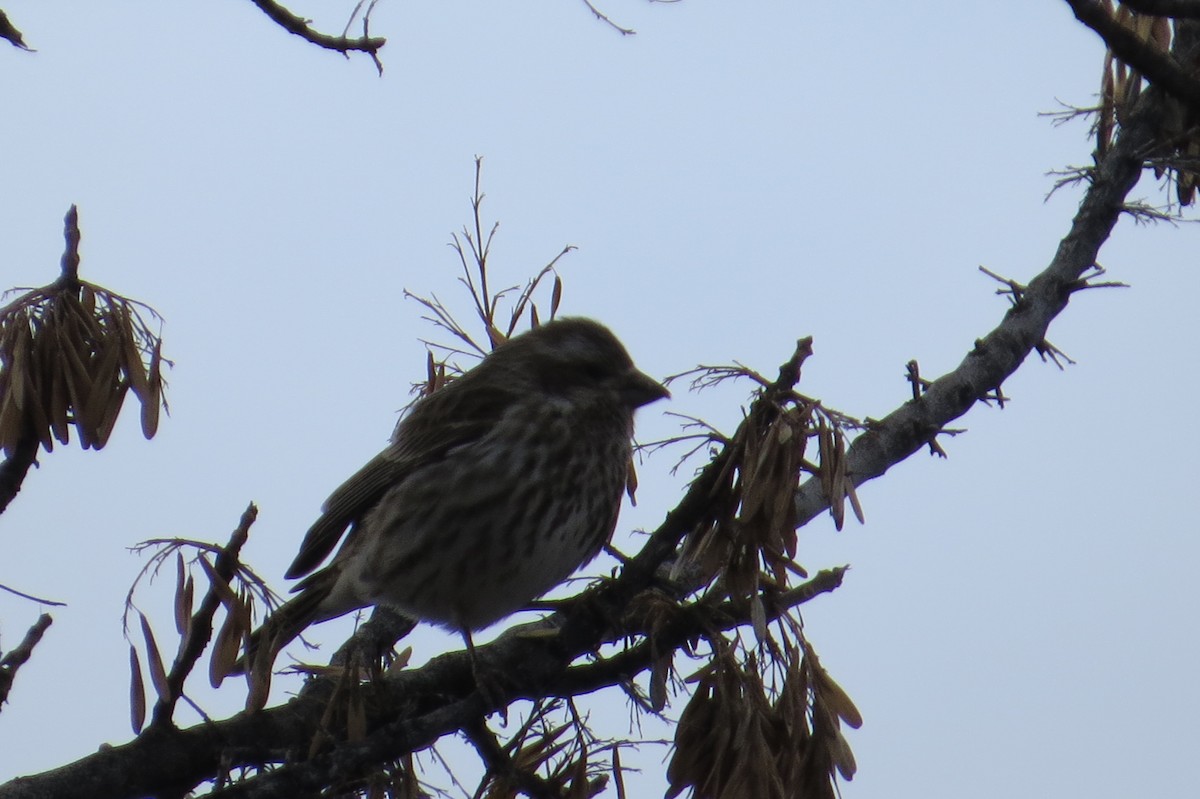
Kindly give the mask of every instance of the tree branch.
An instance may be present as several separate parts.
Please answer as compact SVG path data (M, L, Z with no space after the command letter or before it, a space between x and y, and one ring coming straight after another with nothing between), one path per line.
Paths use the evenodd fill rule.
M1079 20L1100 35L1116 57L1137 70L1152 83L1195 108L1200 108L1200 82L1186 72L1175 58L1157 49L1140 38L1132 31L1113 18L1099 0L1066 0ZM1136 8L1136 3L1129 3L1130 8Z
M324 756L248 780L214 795L224 799L264 799L305 794L362 774L367 769L428 745L443 736L470 726L492 710L478 691L422 715L397 719L381 725L362 743L341 746ZM561 642L558 637L529 636L529 629L552 627L551 619L508 630L496 641L475 651L479 661L514 678L510 698L538 699L547 696L573 696L608 687L631 678L650 667L656 652L647 640L611 658L566 669L562 666L588 650L563 658L555 652ZM712 607L697 603L683 609L655 637L667 647L674 648L696 635L729 629L750 623L750 611L727 602ZM773 620L795 606L839 587L845 568L822 571L808 582L782 595L767 617ZM459 671L472 668L465 652L456 652L437 658L422 669L388 677L390 695L413 697L418 673L441 665ZM605 584L592 594L590 601L615 584ZM644 629L625 634L646 634Z
M586 693L628 679L651 665L655 651L645 642L613 657L568 669L573 660L598 650L601 644L629 635L647 635L645 628L616 631L608 623L595 626L604 633L573 647L564 634L575 619L603 620L607 608L626 591L620 579L602 583L581 595L567 612L507 631L499 639L476 650L479 667L505 676L505 683L486 693L477 690L471 658L463 651L442 654L419 669L387 673L378 688L365 685L368 738L362 742L341 744L327 754L235 784L213 794L223 799L304 795L362 774L364 770L435 742L517 699ZM61 768L0 786L0 799L95 799L160 795L167 789L182 792L230 767L278 762L285 752L307 749L335 689L333 678L312 679L302 694L279 707L185 729L154 727L126 745L106 749ZM750 609L726 602L712 607L697 602L683 608L661 631L672 647L696 635L749 624ZM780 596L769 610L769 619L840 585L844 568L818 573L812 580ZM553 629L563 624L558 635L530 634L530 630Z
M159 697L154 709L152 722L153 726L170 726L177 700L183 695L184 683L191 672L196 662L206 649L213 633L213 618L221 604L220 593L216 586L211 586L197 609L190 619L185 640L167 676L168 693ZM227 545L219 550L213 570L216 576L227 584L231 582L237 569L240 550L247 540L250 527L257 518L257 507L251 502L242 515Z
M13 46L28 51L32 50L25 44L21 32L13 25L4 11L0 8L0 37L9 41Z
M1139 13L1154 16L1167 16L1177 18L1200 18L1200 1L1196 0L1121 0L1121 4Z
M0 657L0 709L6 701L17 671L30 657L33 649L40 641L45 632L52 623L52 617L48 614L42 614L28 631L20 644L14 649Z
M1157 147L1156 132L1165 107L1161 93L1151 90L1143 94L1111 150L1102 157L1091 174L1091 181L1070 229L1048 267L1031 281L1022 297L1007 312L999 325L977 342L957 368L932 382L924 394L903 404L854 440L847 451L847 474L856 486L875 478L926 445L949 423L962 415L1002 384L1045 339L1050 322L1066 307L1072 293L1082 287L1083 275L1094 266L1101 245L1106 241L1124 207L1127 194L1138 181L1146 157ZM830 506L818 479L812 477L796 493L797 523L800 527Z
M26 433L19 440L12 453L0 463L0 514L4 511L19 492L30 467L34 465L40 441L36 434Z
M377 53L386 43L386 38L366 36L366 24L364 20L364 36L352 39L344 36L333 36L319 32L310 27L310 21L298 16L273 0L250 0L273 21L289 32L323 48L340 52L347 56L351 51L368 53L382 74L382 66Z

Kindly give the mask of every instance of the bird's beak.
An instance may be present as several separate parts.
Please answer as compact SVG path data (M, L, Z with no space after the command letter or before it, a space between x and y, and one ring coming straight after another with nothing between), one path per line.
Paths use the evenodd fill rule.
M670 397L670 393L663 385L653 378L637 370L631 370L619 390L622 398L631 408L637 408L651 403L657 400Z

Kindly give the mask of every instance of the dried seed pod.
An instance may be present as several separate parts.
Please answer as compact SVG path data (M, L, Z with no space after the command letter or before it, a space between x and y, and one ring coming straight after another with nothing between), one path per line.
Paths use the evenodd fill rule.
M91 386L82 408L77 407L77 427L81 422L87 427L92 443L92 447L98 450L104 446L121 404L125 389L118 381L120 351L119 342L108 340L101 343L103 348L93 363L90 372Z
M210 685L214 688L219 688L225 677L229 675L233 669L244 637L248 630L243 624L241 614L227 609L225 619L217 635L209 661L209 675Z
M131 725L134 733L139 734L144 726L146 711L146 701L145 688L139 658L135 648L131 643L130 648L130 662L131 680L130 693Z
M148 399L149 393L149 383L146 369L133 327L132 315L127 307L122 306L121 318L122 368L136 397L144 404Z
M161 353L161 340L157 340L152 351L148 379L148 386L147 397L141 402L141 425L144 437L148 439L153 438L157 430L159 418L159 409L162 402Z
M148 620L143 613L139 612L139 617L147 651L148 665L152 683L159 698L164 699L169 698L169 689L166 671L163 664L159 649Z
M856 729L861 727L863 720L860 712L843 688L822 668L818 666L815 671L820 686L819 689L822 700L833 713L844 721L851 727Z
M162 402L162 374L148 375L141 353L157 349L161 361L161 341L149 334L130 300L79 279L77 271L79 233L75 208L65 218L67 250L62 259L63 275L52 284L29 292L0 310L0 446L9 446L33 432L47 451L52 451L54 439L65 444L70 442L70 426L75 425L82 448L104 447L113 429L129 387L141 398L150 396L152 381L157 391L142 423L146 430L157 426L157 404Z
M186 637L190 625L192 609L192 578L187 572L182 554L176 551L177 581L174 604L176 629L180 635Z
M560 276L556 274L553 285L552 290L550 313L551 319L556 317L561 301L563 290L563 283Z
M23 430L23 415L12 399L11 394L7 392L0 397L0 446L7 455L11 455L20 440Z

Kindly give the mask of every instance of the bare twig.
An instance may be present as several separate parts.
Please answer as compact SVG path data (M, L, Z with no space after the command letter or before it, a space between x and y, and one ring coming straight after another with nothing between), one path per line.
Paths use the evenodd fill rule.
M1045 339L1050 323L1065 309L1081 277L1093 269L1100 248L1126 207L1125 198L1139 179L1147 154L1154 150L1166 101L1158 91L1148 91L1140 97L1116 140L1092 171L1089 184L1071 228L1048 267L1027 284L1020 303L1010 307L999 325L979 341L957 368L930 383L919 399L910 400L856 438L847 451L846 473L855 486L876 478L926 444L950 422L966 413L975 403L991 395ZM797 523L803 525L830 506L818 479L807 480L796 493Z
M41 604L60 607L66 606L66 603L47 599L31 595L12 588L6 585L0 584L0 589L7 592L22 598L28 600Z
M377 52L386 44L386 37L370 37L368 31L370 9L363 19L363 36L355 38L344 36L333 36L316 31L310 25L312 21L300 17L273 0L250 0L273 21L287 31L323 48L340 52L348 57L350 52L364 52L370 56L381 75L383 68ZM376 4L371 3L371 9Z
M637 32L632 29L623 27L617 24L601 11L589 0L582 0L595 17L619 33L623 36L633 35Z
M25 43L21 33L11 22L4 11L0 9L0 38L7 40L14 46L27 51L33 51Z
M192 617L178 654L167 676L168 694L160 697L154 709L152 727L160 727L170 724L176 702L182 694L184 682L212 637L214 615L222 603L220 586L213 584L209 589ZM229 541L217 556L213 569L217 577L229 584L239 567L239 553L248 538L250 527L257 518L257 508L252 502L243 513Z
M0 657L0 708L5 703L9 694L16 672L30 658L33 649L40 641L45 632L52 623L52 617L48 614L42 614L28 631L20 644L14 649Z

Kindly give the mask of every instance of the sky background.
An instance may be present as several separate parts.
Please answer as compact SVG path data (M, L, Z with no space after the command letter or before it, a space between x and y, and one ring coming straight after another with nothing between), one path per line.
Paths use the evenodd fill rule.
M474 155L483 155L486 218L502 222L493 250L494 281L520 284L569 243L580 248L561 262L565 313L593 316L615 328L643 370L658 376L734 359L772 375L801 335L815 337L800 389L852 415L881 417L909 397L903 364L915 357L928 378L953 368L1007 307L977 266L1025 281L1049 263L1081 196L1071 187L1046 200L1054 169L1091 162L1087 123L1055 127L1038 112L1095 102L1104 49L1061 2L869 4L607 0L600 7L638 35L624 38L594 19L582 2L381 2L371 32L388 37L382 79L367 57L345 59L284 33L245 0L198 5L131 0L112 4L3 0L35 54L0 45L0 281L3 287L45 285L58 275L63 213L79 204L84 278L151 304L163 314L171 411L153 442L143 441L133 412L100 454L65 447L44 458L0 523L0 583L68 603L18 678L0 719L0 780L57 766L128 737L128 648L120 631L124 595L144 561L126 548L148 537L179 536L224 542L249 500L261 508L244 556L276 585L327 494L383 446L425 363L421 339L435 334L402 290L435 294L467 316L449 235L468 221ZM836 531L826 515L801 530L799 559L811 568L851 563L843 588L804 607L806 629L825 666L858 703L866 724L848 735L860 766L844 797L1195 796L1199 706L1197 465L1196 364L1197 228L1122 222L1100 262L1133 288L1077 294L1049 337L1078 363L1064 372L1033 357L1004 388L1011 405L971 410L941 461L920 453L860 490L868 524ZM732 432L748 389L734 386L657 404L639 414L639 438L652 441L678 430L667 410L701 416ZM624 511L617 535L654 526L682 494L670 451L643 463L638 507ZM14 646L43 608L0 593L0 649ZM202 670L188 688L216 716L241 707L240 686L209 692ZM339 33L352 2L311 0L292 9ZM667 749L646 748L636 795L661 794ZM138 600L170 641L169 580ZM428 630L411 639L417 664L457 642ZM627 736L628 711L612 702L599 730ZM1132 197L1162 197L1149 177ZM276 701L297 683L276 680Z

